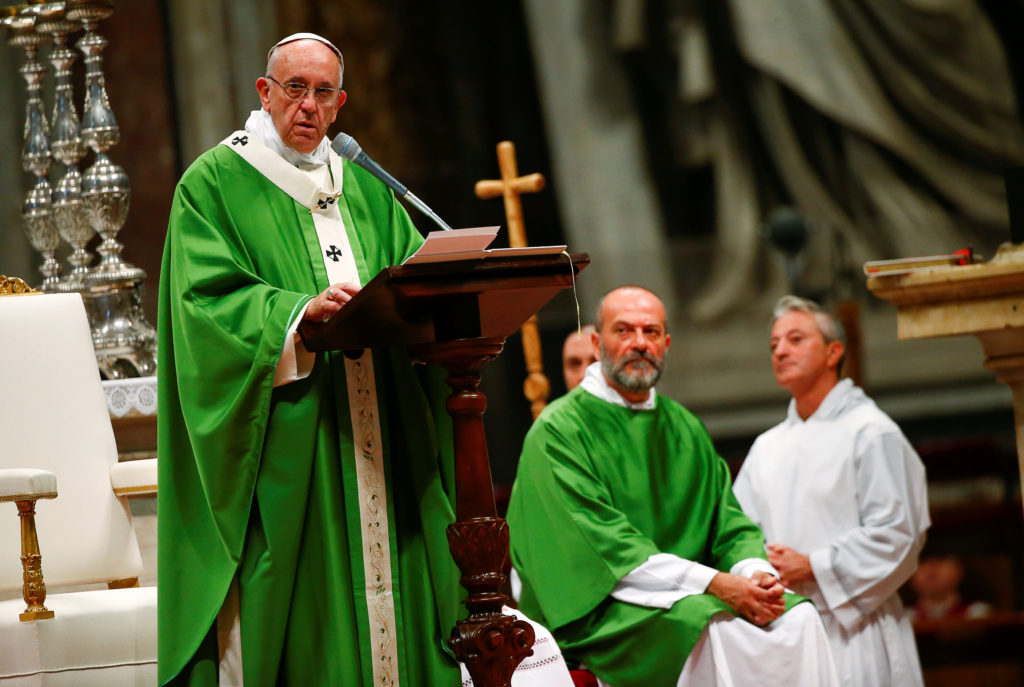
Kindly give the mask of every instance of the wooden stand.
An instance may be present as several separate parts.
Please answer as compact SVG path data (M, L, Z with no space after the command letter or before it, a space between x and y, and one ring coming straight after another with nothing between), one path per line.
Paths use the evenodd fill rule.
M546 183L543 175L536 173L524 176L518 175L514 144L510 141L502 141L497 146L497 154L501 176L501 180L481 180L475 184L475 193L479 198L486 199L502 196L504 200L510 247L524 247L528 245L523 218L520 197L522 193L540 192ZM542 352L536 314L532 316L520 327L525 360L528 375L524 383L524 395L530 401L532 416L535 420L546 405L551 383L543 372Z
M995 372L997 381L1008 385L1012 390L1016 429L1017 450L1022 484L1024 486L1024 247L1004 243L994 259L988 263L920 271L902 275L869 277L866 285L876 296L888 300L896 307L899 339L910 339L971 334L981 340L986 356L983 366Z
M499 356L506 338L562 289L572 286L575 275L590 262L587 254L573 254L568 259L563 255L422 264L386 268L372 280L327 324L305 323L299 329L308 351L347 350L399 345L407 346L416 359L445 368L452 391L446 403L454 425L457 520L446 529L451 553L462 575L460 582L470 594L465 602L470 615L457 623L448 641L458 659L465 663L476 687L508 687L516 666L531 653L534 635L531 625L501 613L507 598L500 590L505 581L504 564L508 555L509 527L496 513L483 422L486 400L480 389L480 365Z

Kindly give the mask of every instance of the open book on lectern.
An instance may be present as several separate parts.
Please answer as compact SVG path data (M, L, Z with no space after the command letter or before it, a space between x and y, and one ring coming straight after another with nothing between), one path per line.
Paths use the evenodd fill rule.
M566 250L566 245L487 249L498 233L499 227L494 226L430 232L420 248L401 264L406 265L487 258L502 258L554 254L560 253Z

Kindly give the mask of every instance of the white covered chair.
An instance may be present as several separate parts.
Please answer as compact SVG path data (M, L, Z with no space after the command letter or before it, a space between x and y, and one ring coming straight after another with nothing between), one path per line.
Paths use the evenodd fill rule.
M4 395L0 412L0 501L19 501L19 508L0 502L0 600L0 643L0 687L21 686L157 685L156 587L136 587L142 564L127 501L112 490L111 468L117 466L117 451L81 297L76 294L0 296L0 391ZM51 592L42 603L54 615L31 609L26 613L20 552L32 550L31 532L23 545L23 530L30 530L25 503L34 495L50 498L56 490L58 497L37 503L35 513L43 579Z

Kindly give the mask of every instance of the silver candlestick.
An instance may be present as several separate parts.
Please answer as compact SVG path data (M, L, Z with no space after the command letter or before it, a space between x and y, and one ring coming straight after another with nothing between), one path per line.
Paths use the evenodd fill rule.
M90 277L90 285L101 286L113 283L143 281L145 272L124 262L120 256L123 246L115 239L126 219L130 203L130 183L123 169L109 159L107 151L118 142L120 133L106 93L101 54L108 42L96 32L98 22L113 13L113 2L109 0L68 0L64 11L68 20L81 22L87 32L76 44L85 56L86 80L81 136L84 142L96 152L96 159L82 177L81 195L89 222L104 239L98 250L103 258Z
M123 246L115 239L126 219L130 202L130 182L123 168L111 161L106 152L119 141L119 130L106 93L101 54L108 42L96 32L98 23L113 13L113 0L66 0L65 15L68 20L81 22L87 32L76 44L85 56L86 89L80 138L97 154L94 163L85 171L81 181L81 199L89 224L104 238L100 246L101 262L84 277L91 294L87 300L93 331L93 339L101 371L108 379L152 375L156 370L156 332L146 320L142 305L145 272L123 261L120 255Z
M85 146L81 140L79 119L74 102L71 69L78 55L66 45L69 35L81 28L80 23L69 21L65 15L65 2L55 2L35 7L37 32L52 36L55 45L48 56L55 69L56 81L50 145L53 157L64 164L65 170L53 193L53 212L59 234L73 249L69 259L73 269L61 281L55 290L83 292L92 257L85 247L96 232L85 215L81 198L81 175L78 168L78 162L85 152Z
M22 160L24 170L36 176L36 183L26 196L22 208L25 231L31 244L44 258L39 270L44 278L40 287L44 291L50 291L57 285L61 269L55 255L60 241L52 213L52 191L47 175L51 162L48 138L48 127L41 94L41 84L47 68L37 60L38 47L49 40L48 36L37 32L34 28L36 17L29 7L14 15L3 18L3 23L9 30L8 44L24 49L26 59L19 71L27 82L27 97Z

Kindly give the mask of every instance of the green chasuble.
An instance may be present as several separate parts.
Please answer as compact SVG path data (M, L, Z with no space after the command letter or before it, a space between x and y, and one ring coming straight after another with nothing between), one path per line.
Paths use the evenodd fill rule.
M175 192L161 272L159 314L159 683L213 685L218 681L216 619L233 578L238 586L245 685L459 685L459 669L442 644L459 612L458 572L448 551L444 528L455 519L450 422L443 406L447 391L440 370L412 365L402 350L374 350L371 358L378 403L359 418L379 421L382 446L354 446L345 359L341 353L318 354L310 376L275 388L272 383L287 329L307 301L330 285L310 208L294 200L225 144L205 153L186 171ZM385 266L401 263L423 240L391 192L362 169L344 161L342 193L320 207L337 204L363 285ZM361 526L360 512L373 512L367 493L386 496L386 525L374 540ZM364 563L364 538L390 559L391 590ZM382 456L383 484L359 484L359 462L375 454ZM372 600L383 593L394 606L393 625L382 625ZM377 656L385 644L389 657L385 666Z
M657 394L654 410L636 410L614 405L579 387L549 405L535 421L525 440L508 512L511 538L512 561L523 582L520 609L551 629L563 652L578 659L602 679L616 687L675 687L688 655L713 614L732 609L711 594L691 595L676 602L669 610L623 603L609 596L618 581L656 553L668 553L724 571L745 558L765 558L762 532L743 514L732 493L728 466L714 451L710 437L695 416L673 400Z

